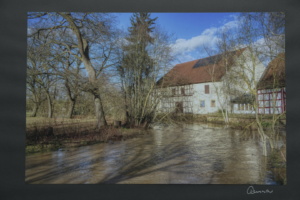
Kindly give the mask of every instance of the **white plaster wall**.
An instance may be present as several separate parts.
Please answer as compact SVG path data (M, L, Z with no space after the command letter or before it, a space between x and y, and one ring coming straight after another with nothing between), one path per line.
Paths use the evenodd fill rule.
M203 83L195 84L193 85L194 89L193 100L193 113L198 114L204 114L216 112L221 108L220 104L224 102L221 101L225 99L224 98L222 94L218 94L220 95L220 102L218 99L218 95L215 89L221 87L222 83L221 82L217 82L211 83L212 82L208 83ZM209 85L209 94L205 94L205 85ZM200 101L203 100L205 101L205 107L200 107ZM215 107L211 107L211 100L215 100Z
M251 56L253 56L249 50L245 50L241 56L236 60L237 65L232 67L229 73L228 73L230 77L235 77L233 81L236 83L231 85L235 90L239 91L236 97L243 94L249 94L253 93L254 90L256 90L256 86L264 72L266 68L265 65L260 62L258 58L255 57L251 58ZM242 114L251 114L255 113L254 111L244 110L238 110L238 104L234 104L233 107L233 113ZM227 75L226 75L222 78L224 79Z
M204 114L216 112L222 108L230 110L230 105L225 105L224 100L225 100L224 95L221 90L223 82L216 82L212 83L210 82L208 83L201 83L193 85L193 95L188 97L171 97L173 102L182 101L182 98L188 98L192 103L192 112L195 114ZM235 84L231 85L236 89L240 91L240 94L245 94L250 93L250 89L255 89L255 86L261 77L266 67L260 62L259 62L258 58L255 58L256 63L253 64L253 59L249 59L251 54L249 50L245 50L241 56L237 60L237 66L232 67L228 73L234 74L235 78ZM238 111L236 106L233 111L236 113L253 113L250 111ZM205 94L205 85L209 85L210 90L209 94ZM200 103L201 99L205 101L205 107L200 107ZM215 100L215 107L211 107L211 100ZM177 87L171 87L166 90L171 94L172 89ZM249 89L249 85L248 83L252 83ZM173 103L174 108L175 110L175 103ZM222 79L226 78L226 74ZM216 87L219 92L216 92ZM161 108L161 102L159 106ZM180 95L180 89L179 92Z
M236 89L242 92L243 93L250 93L250 90L255 88L262 75L266 68L259 60L259 59L252 54L249 50L245 50L239 58L236 58L236 66L232 67L232 68L229 73L235 77L236 84L234 85ZM252 56L253 58L250 57Z
M215 83L208 82L210 83L205 83L193 84L192 87L192 95L190 96L181 96L181 92L180 88L184 86L180 86L176 88L179 88L178 93L179 96L169 97L165 97L168 98L167 102L171 102L171 108L172 106L174 111L175 109L175 102L182 102L186 103L186 101L190 101L190 102L192 106L192 113L197 114L204 114L216 112L221 108L220 104L224 104L223 99L224 101L224 97L220 89L220 88L222 84L221 82L213 82ZM162 99L159 104L158 107L158 112L163 112L162 109L163 105L162 101L164 101L164 99ZM170 88L165 88L165 90L169 95L172 93L172 89L176 87L168 87ZM209 85L209 94L205 94L205 85ZM201 100L205 101L205 107L200 107L200 102ZM211 100L215 100L215 107L211 107ZM190 111L184 109L184 113L186 113ZM217 89L219 92L218 94L216 91ZM219 94L219 99L218 97ZM185 104L184 107L186 106Z

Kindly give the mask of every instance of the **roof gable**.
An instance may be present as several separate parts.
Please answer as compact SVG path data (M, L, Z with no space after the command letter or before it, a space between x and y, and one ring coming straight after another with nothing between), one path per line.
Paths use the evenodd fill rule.
M258 84L258 88L260 89L264 89L271 88L281 87L285 86L285 78L286 80L285 73L285 55L284 53L280 53L277 57L270 62L260 80Z

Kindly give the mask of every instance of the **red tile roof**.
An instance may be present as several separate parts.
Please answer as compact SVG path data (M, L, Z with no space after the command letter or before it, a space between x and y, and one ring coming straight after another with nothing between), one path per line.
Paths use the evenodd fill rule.
M225 73L225 67L224 63L225 61L224 54L217 55L192 61L187 62L175 65L170 71L157 82L157 85L163 87L180 85L184 85L200 83L220 81ZM228 53L228 62L232 63L234 56L240 55L246 48L234 51Z
M280 87L284 87L286 78L285 75L285 55L284 53L280 53L277 57L270 62L260 80L258 84L258 88L261 89L273 88Z

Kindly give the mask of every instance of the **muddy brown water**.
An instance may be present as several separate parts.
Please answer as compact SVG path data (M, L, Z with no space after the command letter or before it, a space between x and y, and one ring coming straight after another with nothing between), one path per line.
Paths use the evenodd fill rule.
M220 126L218 127L206 124L187 124L180 126L156 126L151 130L144 134L130 140L97 144L82 147L63 149L52 152L39 153L26 156L26 175L25 179L26 183L35 184L99 184L103 183L138 184L276 184L267 166L267 158L262 155L262 149L260 141L255 132L244 133L239 130L233 130Z

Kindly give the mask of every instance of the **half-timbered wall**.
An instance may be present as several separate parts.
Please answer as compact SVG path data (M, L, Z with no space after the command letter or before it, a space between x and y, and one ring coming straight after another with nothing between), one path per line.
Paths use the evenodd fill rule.
M258 90L258 113L261 114L277 114L284 113L286 110L286 92L285 88L278 88L274 89L264 89Z
M193 101L192 97L194 93L193 89L193 85L185 85L183 86L177 86L162 88L159 89L160 105L159 107L161 112L168 112L187 113L193 113Z

